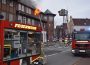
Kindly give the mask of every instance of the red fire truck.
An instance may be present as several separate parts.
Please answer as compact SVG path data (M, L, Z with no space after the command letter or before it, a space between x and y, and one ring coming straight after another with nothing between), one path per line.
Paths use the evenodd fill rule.
M79 31L74 31L72 34L72 52L74 55L81 54L89 54L90 52L90 31L85 31L84 29Z
M15 22L11 22L4 20L0 20L0 65L25 65L40 64L38 65L42 64L41 59L42 61L43 57L41 57L42 52L41 45L42 47L41 43L42 41L41 39L42 35L41 34L42 29L41 27L29 25Z

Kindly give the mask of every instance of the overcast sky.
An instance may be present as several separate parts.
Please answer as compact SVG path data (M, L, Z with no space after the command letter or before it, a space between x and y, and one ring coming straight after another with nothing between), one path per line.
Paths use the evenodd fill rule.
M38 3L39 4L38 7L39 8L43 11L46 11L44 10L49 9L52 13L57 14L55 18L55 25L60 25L62 22L62 18L63 17L59 16L58 11L62 9L64 9L68 10L69 14L69 16L72 16L74 18L90 18L90 0L36 0Z

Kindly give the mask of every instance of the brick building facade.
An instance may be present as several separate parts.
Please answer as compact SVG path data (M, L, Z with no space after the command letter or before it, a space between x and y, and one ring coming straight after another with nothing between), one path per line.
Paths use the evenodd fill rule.
M46 10L44 14L44 12L39 13L41 14L37 16L34 15L34 12L36 8L35 6L31 5L29 0L28 1L24 0L0 0L0 15L3 15L3 19L0 20L7 20L11 22L13 21L26 24L38 26L41 26L41 23L42 21L43 28L47 33L47 39L49 40L53 40L54 34L54 18L55 14L52 13L48 10ZM40 16L41 18L41 22L40 21Z
M53 14L50 10L47 9L45 12L45 13L47 17L47 22L46 26L47 36L48 41L53 41L54 37L54 18L56 15L57 14Z

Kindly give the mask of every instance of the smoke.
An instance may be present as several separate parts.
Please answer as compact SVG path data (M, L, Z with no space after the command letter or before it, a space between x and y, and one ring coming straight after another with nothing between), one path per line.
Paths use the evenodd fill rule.
M19 1L25 4L25 5L30 6L34 8L37 8L39 6L40 0L21 0Z

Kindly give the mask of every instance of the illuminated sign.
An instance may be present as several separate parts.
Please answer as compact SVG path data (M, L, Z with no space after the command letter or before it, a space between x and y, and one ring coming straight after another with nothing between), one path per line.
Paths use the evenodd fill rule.
M37 30L37 27L33 26L26 25L20 24L15 24L15 28L20 28L32 30Z

